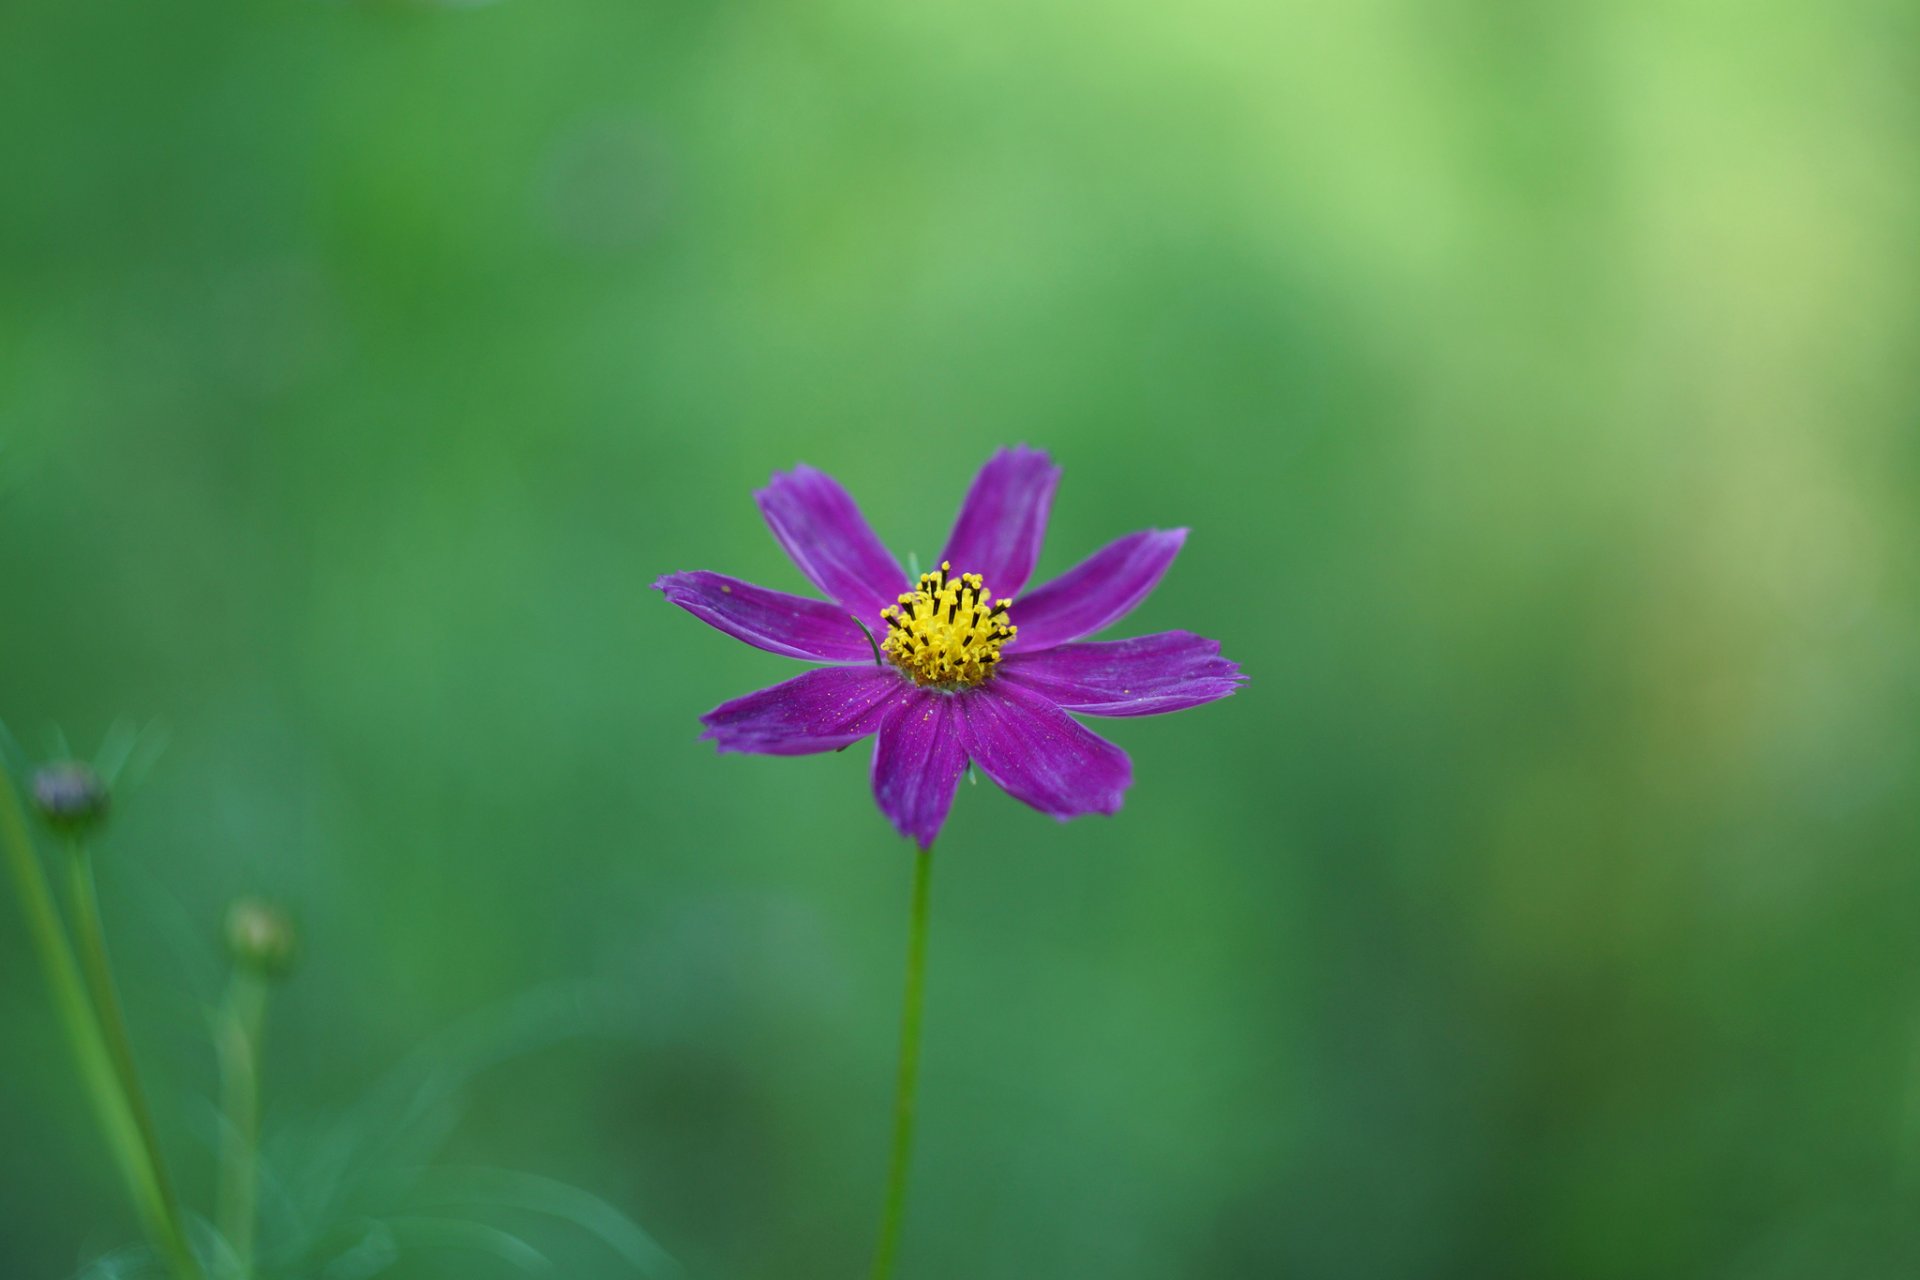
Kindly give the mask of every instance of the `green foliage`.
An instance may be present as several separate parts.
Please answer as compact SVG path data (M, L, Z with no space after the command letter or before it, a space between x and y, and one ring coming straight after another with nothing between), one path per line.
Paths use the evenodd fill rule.
M1041 574L1134 527L1192 525L1180 562L1127 628L1217 635L1253 680L1235 699L1185 715L1097 726L1133 754L1138 780L1118 818L1056 826L986 786L963 788L942 841L904 1278L1882 1276L1919 1267L1917 1113L1920 439L1913 430L1920 204L1909 7L1865 0L1610 5L962 2L715 6L519 0L479 7L313 0L141 6L11 0L0 21L0 713L36 751L54 722L89 743L122 718L168 724L171 745L102 838L100 890L137 1050L184 1195L205 1205L217 1143L203 1012L221 988L220 916L239 893L290 904L304 952L266 1020L263 1262L409 1280L547 1263L565 1277L630 1276L650 1254L583 1200L405 1177L420 1166L515 1168L586 1190L714 1280L854 1275L865 1260L882 1185L911 855L872 808L862 750L807 760L716 759L695 737L699 712L794 670L713 633L645 589L661 571L706 567L798 590L748 497L770 470L802 458L843 478L892 549L930 560L974 465L999 442L1044 444L1066 466ZM0 907L0 1272L58 1277L138 1236L63 1053L17 911ZM505 1007L527 1032L428 1034Z

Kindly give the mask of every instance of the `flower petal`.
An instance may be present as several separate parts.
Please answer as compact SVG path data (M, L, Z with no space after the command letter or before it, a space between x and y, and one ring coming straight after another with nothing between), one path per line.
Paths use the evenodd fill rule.
M794 679L725 703L700 718L707 728L701 737L714 741L719 751L779 755L801 755L837 750L870 735L913 688L894 671L868 666L813 669Z
M1131 762L1121 749L1091 732L1041 695L997 678L957 697L963 749L988 776L1020 801L1062 820L1085 813L1117 813L1131 778Z
M1011 615L1019 634L1008 646L1010 658L1015 647L1028 654L1094 633L1126 615L1148 595L1174 559L1186 539L1187 529L1137 531L1112 543L1072 569L1016 601Z
M942 559L950 561L956 573L979 573L995 595L1012 596L1023 588L1032 574L1044 538L1051 502L1061 474L1044 452L1022 446L998 451L979 471L962 505Z
M774 473L769 486L754 495L774 535L799 569L828 595L854 613L870 620L908 588L903 570L878 540L850 496L831 476L803 464L786 473Z
M665 575L653 584L667 599L718 629L762 650L802 659L835 662L859 662L871 656L870 644L848 612L836 605L768 589L716 573L697 571Z
M956 699L950 695L916 689L880 723L872 764L872 784L877 804L901 834L916 841L923 850L930 848L946 818L967 759L957 724Z
M1109 716L1140 716L1181 710L1229 696L1245 678L1235 663L1220 656L1220 643L1191 633L1176 631L1116 641L1066 644L1036 653L1010 654L994 677L1037 693L1069 712Z

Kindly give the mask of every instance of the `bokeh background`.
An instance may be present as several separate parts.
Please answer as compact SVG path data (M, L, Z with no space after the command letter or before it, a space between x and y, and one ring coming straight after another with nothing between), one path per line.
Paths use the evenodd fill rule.
M390 1162L514 1168L581 1188L640 1224L701 1280L860 1275L883 1180L910 861L869 800L864 750L795 761L713 756L695 716L793 669L709 630L647 589L660 572L705 567L800 590L749 499L771 470L804 459L841 477L894 551L932 554L977 463L998 443L1043 444L1065 467L1041 576L1133 527L1191 524L1183 559L1126 628L1217 635L1253 681L1222 705L1100 727L1134 755L1138 780L1120 817L1057 826L985 785L963 790L938 854L920 1147L902 1274L911 1277L1883 1277L1920 1268L1920 436L1917 10L1907 3L1004 3L721 5L525 0L468 8L289 0L154 6L23 0L0 12L0 714L31 756L95 749L117 722L164 725L165 751L120 798L101 877L135 1034L187 1192L205 1208L214 1077L204 1013L223 983L217 920L241 891L280 896L304 923L305 959L270 1014L268 1251L300 1226L295 1188L345 1144L428 1123ZM11 906L0 923L0 1272L60 1278L135 1236ZM514 1251L395 1198L397 1257L380 1254L381 1183L360 1166L332 1277L512 1274ZM508 1207L481 1216L579 1278L634 1274L604 1235Z

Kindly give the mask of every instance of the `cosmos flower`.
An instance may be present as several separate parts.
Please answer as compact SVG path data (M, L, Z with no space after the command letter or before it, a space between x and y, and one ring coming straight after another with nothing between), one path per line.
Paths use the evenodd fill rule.
M929 849L946 818L968 761L1014 797L1057 819L1118 811L1132 775L1128 755L1072 717L1152 715L1225 698L1244 678L1216 642L1182 630L1114 641L1083 641L1127 614L1151 592L1182 546L1187 530L1146 530L1122 537L1049 583L1024 591L1038 557L1059 472L1044 452L1023 447L998 451L975 477L936 568L912 584L836 480L804 464L777 475L755 497L775 537L800 569L833 603L797 596L705 571L669 574L654 584L668 599L720 630L766 651L827 665L718 707L701 718L720 752L796 755L835 751L875 735L870 779L879 808L902 834Z

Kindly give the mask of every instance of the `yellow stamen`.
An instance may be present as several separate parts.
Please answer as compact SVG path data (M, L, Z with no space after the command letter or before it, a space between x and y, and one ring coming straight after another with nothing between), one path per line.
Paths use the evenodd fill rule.
M955 689L976 685L991 677L1000 660L1000 648L1018 632L1007 620L1011 598L992 599L979 574L950 575L951 563L943 561L938 571L921 575L917 591L900 595L897 604L882 611L888 630L881 647L891 661L919 685Z

